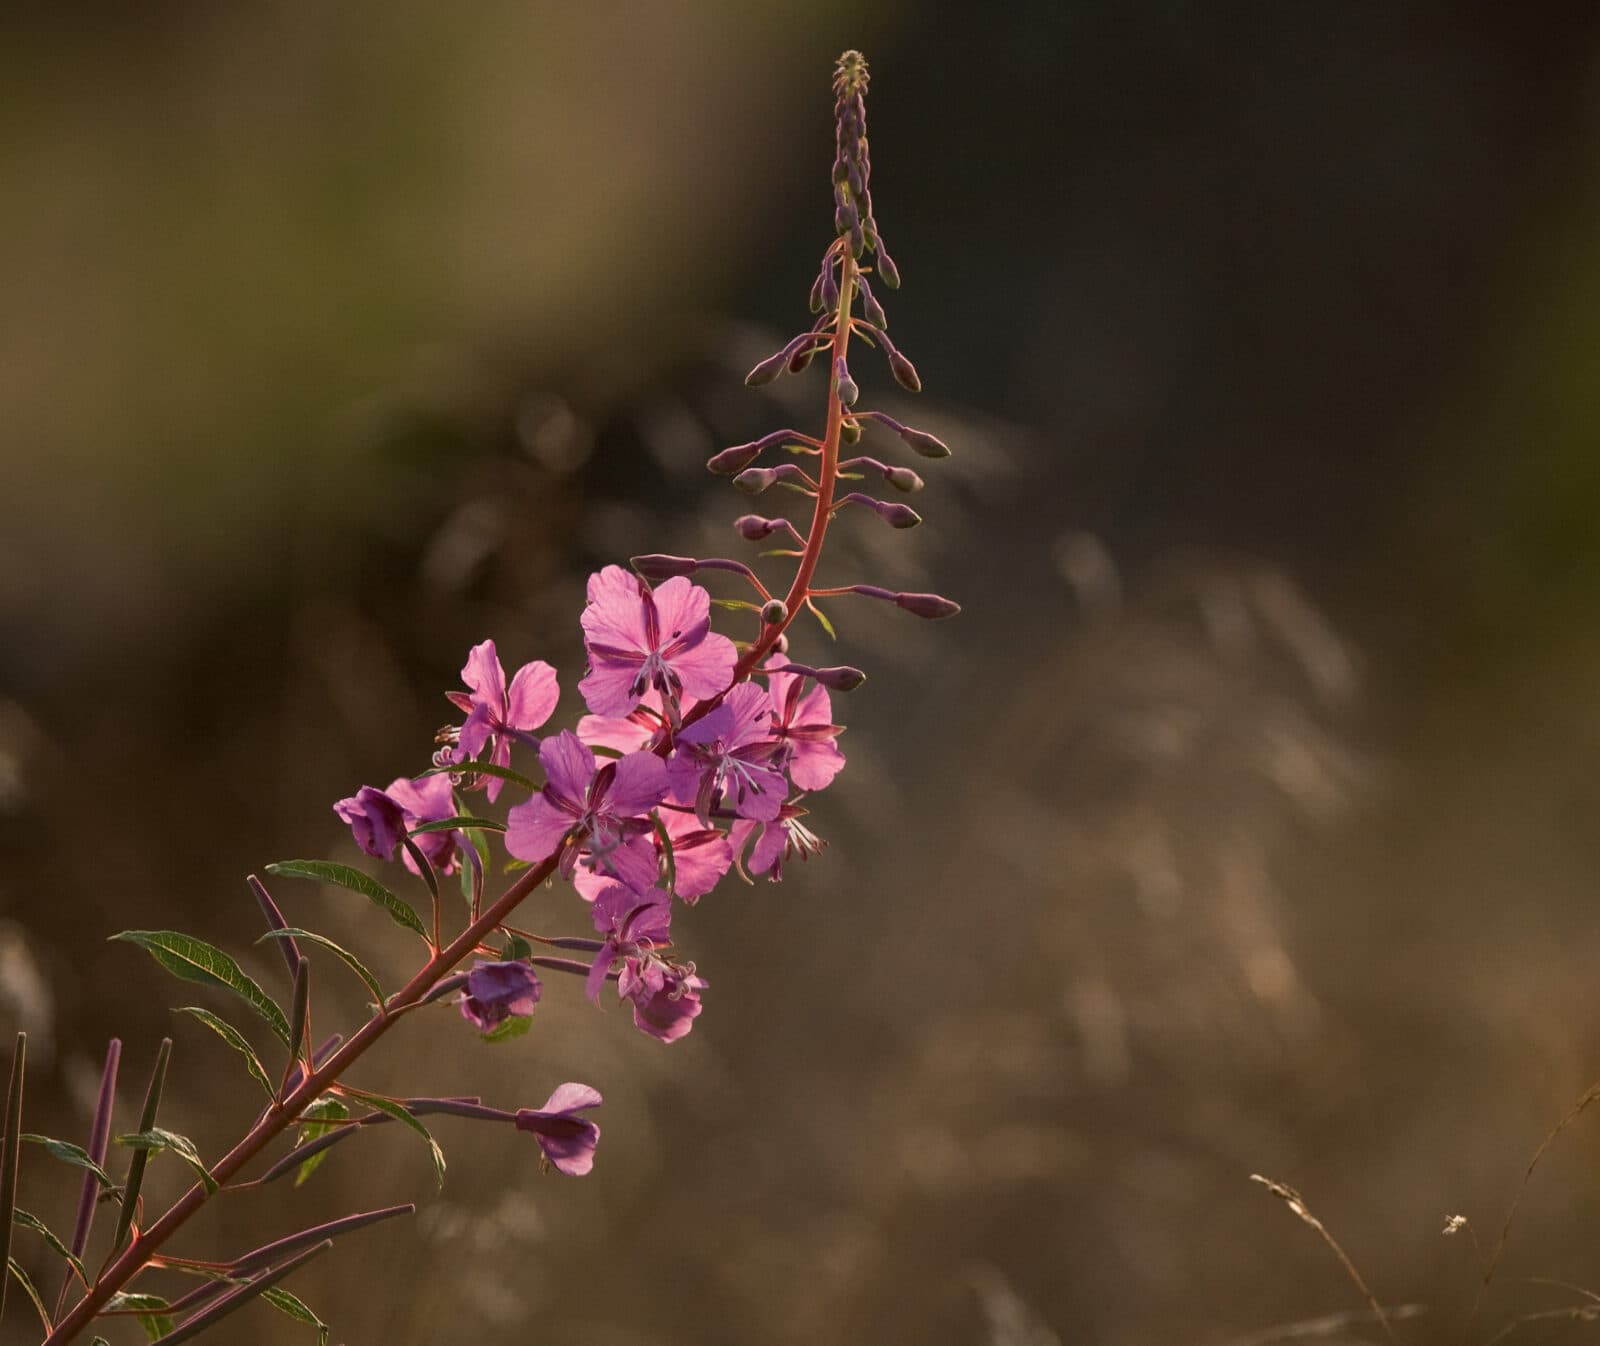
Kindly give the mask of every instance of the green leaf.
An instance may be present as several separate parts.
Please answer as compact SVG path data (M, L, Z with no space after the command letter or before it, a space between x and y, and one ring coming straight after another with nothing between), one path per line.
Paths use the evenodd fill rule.
M26 1273L14 1258L7 1258L8 1266L11 1275L15 1277L35 1307L40 1317L47 1335L51 1333L53 1326L48 1312L37 1289Z
M423 776L442 774L466 776L492 776L520 786L532 792L538 792L539 788L530 778L511 769L485 761L472 761L433 768L423 773Z
M133 1220L138 1210L138 1202L149 1157L149 1151L136 1151L130 1159L117 1227L112 1242L113 1253L121 1248L123 1241L131 1232ZM142 1131L153 1128L157 1117L172 1049L172 1038L162 1038L143 1102L138 1128Z
M331 952L348 966L364 983L370 991L377 1005L382 1006L385 998L377 979L355 956L330 939L317 933L303 928L285 927L262 936L257 942L279 938L292 937L306 940Z
M808 597L805 605L812 613L830 639L837 640L837 635L832 623L817 605Z
M487 1033L480 1034L481 1040L487 1043L499 1043L516 1039L526 1034L532 1028L532 1016L522 1015L509 1017Z
M229 955L204 942L179 932L133 930L113 935L112 940L133 943L145 949L162 967L182 979L199 984L227 989L240 997L268 1023L282 1042L289 1046L289 1024L281 1008L239 966Z
M318 1346L326 1346L331 1329L302 1301L290 1292L275 1287L262 1291L261 1298L274 1308L290 1317L314 1327L318 1330Z
M293 860L267 866L267 872L277 876L318 880L339 886L365 896L385 910L396 923L427 940L427 931L414 909L377 880L354 868L333 862L310 860Z
M459 872L461 890L464 898L472 907L474 916L477 910L476 904L481 897L484 876L489 872L490 854L486 835L482 829L468 830L465 834L472 848L468 863L461 865Z
M139 1293L119 1292L111 1296L104 1309L108 1313L131 1313L136 1316L149 1341L153 1342L172 1331L175 1323L170 1313L170 1303L165 1299L156 1295Z
M263 1066L250 1043L230 1024L203 1007L190 1006L177 1008L174 1012L191 1015L204 1024L244 1057L246 1066L252 1076L260 1085L270 1100L276 1096Z
M342 1101L330 1095L323 1095L307 1106L301 1113L302 1123L296 1145L307 1142L335 1129L349 1119L350 1111ZM294 1185L299 1188L326 1159L331 1151L323 1150L307 1159L301 1164L297 1172Z
M443 831L458 830L488 830L498 832L506 832L506 825L494 820L468 815L460 815L423 824L409 830L409 835L414 836Z
M103 1168L96 1164L84 1149L72 1143L37 1134L24 1133L19 1137L23 1141L42 1145L51 1156L63 1162L93 1172L103 1188L116 1191L117 1185Z
M169 1151L175 1154L195 1172L209 1193L215 1194L219 1186L203 1162L193 1142L187 1137L160 1127L154 1127L148 1130L114 1137L116 1144L132 1149L154 1152Z
M16 1224L39 1234L53 1251L67 1261L85 1286L89 1283L86 1271L80 1259L74 1255L60 1239L39 1219L27 1211L20 1208L14 1208L13 1217Z
M427 1128L402 1105L388 1098L363 1092L346 1085L339 1085L340 1092L345 1096L386 1114L399 1121L421 1137L428 1145L438 1185L442 1188L446 1165L445 1158L441 1149Z
M0 1258L10 1264L10 1251L14 1230L14 1219L20 1152L20 1130L26 1057L26 1033L16 1035L3 1118L4 1138L0 1142ZM0 1314L3 1310L10 1279L0 1274Z
M732 611L746 611L761 612L761 606L750 601L733 599L713 598L711 601L713 606Z
M521 961L531 956L534 950L532 944L524 938L518 935L507 934L501 961Z

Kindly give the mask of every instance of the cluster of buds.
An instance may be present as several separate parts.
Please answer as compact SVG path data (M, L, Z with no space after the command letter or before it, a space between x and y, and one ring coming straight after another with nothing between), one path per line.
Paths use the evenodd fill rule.
M787 632L803 611L827 625L816 600L850 595L883 601L921 618L948 618L960 609L950 599L857 582L818 587L817 574L830 522L852 504L901 529L922 521L907 504L841 485L878 483L900 495L922 490L923 478L906 466L840 452L874 423L925 459L949 455L940 439L859 404L847 357L852 338L882 351L897 382L916 392L920 377L886 335L887 318L868 277L899 287L873 211L865 115L866 61L851 50L836 67L835 233L811 292L817 321L750 372L750 385L801 372L822 354L830 377L821 431L784 429L716 454L708 466L751 495L781 486L810 501L808 523L746 513L734 523L741 539L790 543L762 555L795 563L781 593L742 560L650 554L591 575L581 622L588 667L576 687L587 709L571 728L549 729L561 696L556 668L534 660L507 677L493 639L473 647L461 672L465 689L446 693L459 719L438 732L430 764L381 788L365 784L333 807L357 850L407 869L427 894L432 920L382 880L338 861L298 860L267 866L268 875L343 887L367 899L426 948L423 963L402 987L387 992L356 952L288 920L262 881L249 880L288 974L287 1010L223 951L177 931L129 931L120 936L184 979L238 996L287 1054L276 1070L243 1032L207 1009L188 1009L241 1056L267 1102L240 1141L210 1164L191 1141L157 1124L171 1043L160 1050L136 1133L116 1138L133 1151L124 1183L106 1175L119 1046L109 1056L89 1149L51 1140L51 1153L89 1171L70 1247L15 1207L17 1144L20 1134L22 1043L15 1058L0 1151L0 1232L37 1227L71 1267L53 1312L29 1285L50 1346L78 1339L105 1312L142 1314L153 1337L177 1343L257 1297L315 1323L315 1314L275 1284L342 1234L410 1209L396 1206L318 1225L225 1261L187 1264L159 1250L216 1193L311 1173L330 1148L374 1124L397 1121L424 1138L441 1179L445 1162L422 1117L507 1123L535 1138L546 1167L574 1177L591 1171L601 1129L584 1114L602 1103L598 1089L572 1080L555 1086L541 1107L502 1108L473 1097L384 1097L349 1086L344 1074L403 1017L428 1005L453 1005L470 1031L492 1043L518 1037L537 1022L552 974L571 974L591 1000L624 1004L642 1034L672 1044L694 1028L709 984L677 947L674 914L710 894L727 875L782 881L787 863L817 856L825 845L809 823L813 801L845 767L832 698L862 685L861 669L797 662ZM362 982L371 1015L351 1034L313 1032L312 959L329 956ZM147 1218L139 1197L146 1162L164 1151L190 1165L200 1180L159 1217ZM734 575L754 596L717 602L755 621L739 639L712 629L713 598L697 577ZM180 1272L187 1266L209 1269L199 1289L169 1298L125 1288L148 1271ZM117 1228L98 1272L85 1260L93 1211L103 1196L120 1203ZM559 878L574 900L532 930L518 910L532 893ZM247 1181L243 1170L289 1133L298 1140ZM466 914L450 918L449 885L458 883ZM781 450L798 461L761 462Z

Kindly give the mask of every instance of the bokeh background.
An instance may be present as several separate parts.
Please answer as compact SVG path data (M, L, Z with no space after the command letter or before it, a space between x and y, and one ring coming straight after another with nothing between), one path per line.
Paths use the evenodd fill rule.
M748 393L741 373L796 324L830 223L830 62L845 45L867 51L878 213L906 279L890 313L928 388L915 413L956 448L918 503L929 522L910 537L842 519L828 573L952 593L966 614L937 628L837 606L838 652L811 630L804 650L871 670L844 708L851 766L819 808L832 849L776 886L728 884L679 923L713 989L692 1037L665 1048L558 984L520 1043L479 1050L444 1011L363 1067L368 1086L536 1104L561 1079L588 1079L606 1094L598 1169L583 1182L539 1175L527 1139L440 1125L453 1165L441 1196L412 1137L380 1131L340 1150L307 1189L220 1201L187 1250L219 1251L355 1207L418 1199L418 1219L355 1236L297 1283L345 1342L471 1342L509 1333L582 1346L881 1341L1002 1346L1381 1339L1327 1248L1248 1175L1291 1182L1338 1237L1410 1342L1477 1340L1600 1286L1600 1139L1581 1117L1534 1176L1486 1307L1467 1325L1477 1274L1534 1147L1600 1069L1600 615L1600 13L1591 4L931 3L379 3L203 5L62 5L11 18L0 52L0 1028L30 1031L30 1124L81 1139L107 1035L122 1035L126 1117L163 1033L178 1040L168 1122L215 1154L249 1117L224 1048L165 1007L192 999L110 932L173 925L240 949L259 933L242 875L286 855L352 856L328 803L423 759L468 645L493 634L509 663L545 656L575 682L583 575L634 551L723 552L739 500L701 470L704 455L817 408L816 376ZM280 884L290 916L356 945L393 981L409 952L344 896ZM68 1226L72 1176L31 1154L22 1203ZM231 1340L305 1341L308 1331L259 1309L222 1330ZM1520 1325L1527 1339L1581 1340L1581 1321ZM344 985L321 985L320 1015L356 1014ZM23 1234L23 1261L56 1288L47 1253ZM33 1340L14 1297L5 1339ZM874 369L866 397L903 406Z

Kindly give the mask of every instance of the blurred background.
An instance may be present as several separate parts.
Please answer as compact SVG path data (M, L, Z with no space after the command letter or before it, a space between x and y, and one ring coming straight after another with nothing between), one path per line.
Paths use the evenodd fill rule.
M711 989L693 1035L667 1048L554 984L527 1038L479 1050L445 1011L362 1065L366 1086L536 1105L565 1078L601 1088L605 1137L591 1178L540 1176L527 1138L439 1125L453 1167L440 1196L414 1138L383 1130L339 1150L302 1193L245 1193L218 1203L184 1250L217 1254L349 1209L417 1199L419 1217L357 1235L295 1282L345 1342L471 1342L507 1330L580 1346L883 1341L1000 1346L1381 1339L1327 1248L1248 1175L1291 1182L1338 1237L1410 1342L1475 1340L1600 1287L1600 1136L1581 1118L1535 1175L1484 1309L1465 1327L1475 1285L1530 1153L1600 1069L1600 761L1600 71L1593 4L909 3L272 4L43 7L9 22L0 58L0 1029L30 1031L30 1127L82 1140L107 1035L123 1037L125 1118L164 1033L178 1041L167 1122L215 1155L250 1117L223 1046L164 1007L197 1000L108 934L127 926L188 928L274 978L242 876L287 855L354 856L329 803L421 764L471 643L558 663L574 711L583 576L634 551L727 552L741 500L701 467L713 450L819 414L818 375L749 393L742 372L806 319L805 293L830 233L831 61L847 45L867 51L877 213L906 280L889 312L928 389L915 408L870 364L864 397L947 438L912 536L842 518L825 573L954 595L966 613L941 627L835 605L840 644L801 630L801 657L866 666L870 682L841 705L851 766L817 809L830 850L776 886L727 883L678 924ZM279 901L399 981L410 951L345 895L279 882ZM29 1154L21 1203L67 1229L75 1178ZM234 1340L305 1341L313 1334L260 1308L222 1330ZM319 1016L359 1012L335 971L319 982ZM18 1250L53 1295L59 1274L33 1235ZM1518 1334L1577 1341L1585 1326L1540 1319Z

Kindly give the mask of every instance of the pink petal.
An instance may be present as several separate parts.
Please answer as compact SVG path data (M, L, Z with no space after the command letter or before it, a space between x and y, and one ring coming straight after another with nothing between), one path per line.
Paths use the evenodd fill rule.
M536 863L545 859L556 851L576 820L572 815L552 804L541 794L508 810L504 840L507 851L514 857Z
M488 639L473 647L461 672L462 681L473 691L475 701L487 703L496 713L505 701L504 672L499 660L494 640Z
M680 679L686 694L703 699L716 695L728 687L738 657L732 640L716 632L709 632L702 641L691 649L677 653L670 660L670 666Z
M590 711L599 716L624 716L639 703L640 698L632 693L632 687L640 665L605 659L592 654L590 670L577 686Z
M636 751L618 759L615 775L604 802L605 811L619 818L639 817L660 803L667 790L667 766L655 753Z
M549 786L555 794L580 809L584 807L589 786L596 771L596 763L593 753L570 731L563 730L560 734L545 738L540 745L539 756Z
M589 577L587 593L588 603L580 619L588 643L645 653L649 652L641 593L641 580L622 568L612 565Z
M506 699L506 725L513 729L526 732L542 726L554 710L559 698L559 688L555 668L543 661L533 661L520 668L513 678Z

